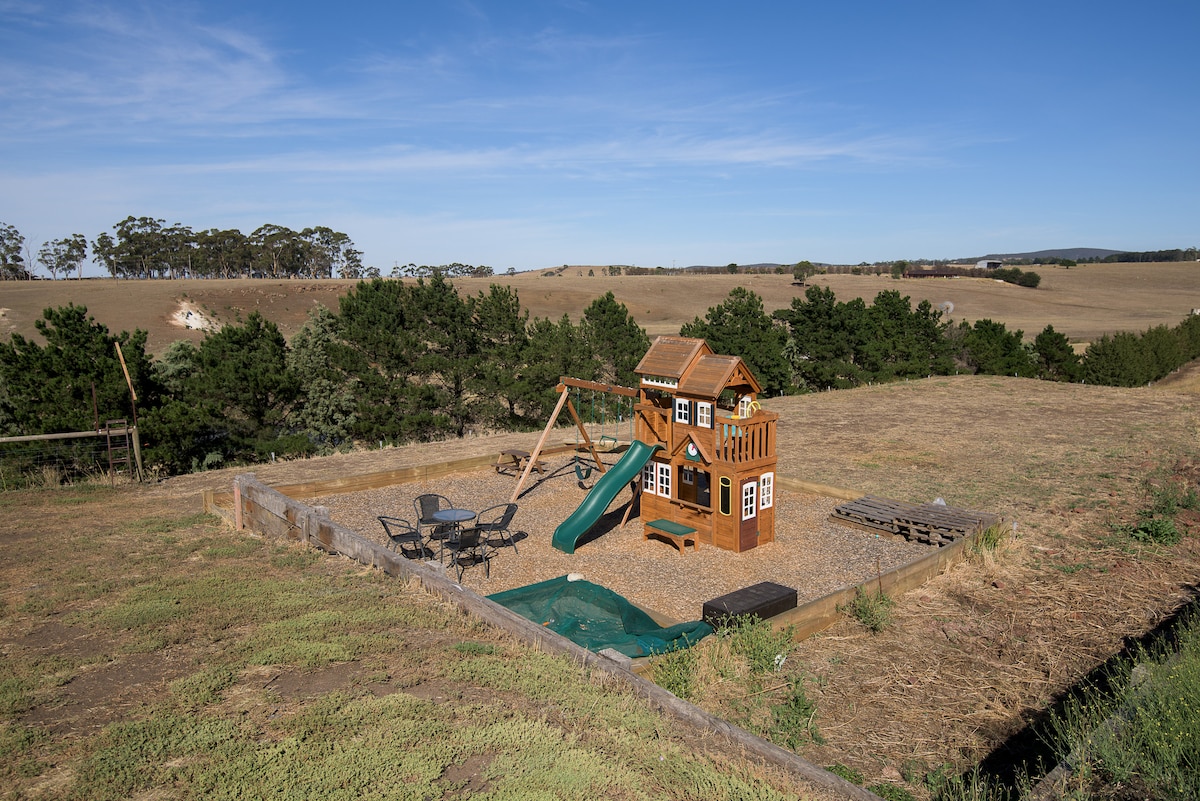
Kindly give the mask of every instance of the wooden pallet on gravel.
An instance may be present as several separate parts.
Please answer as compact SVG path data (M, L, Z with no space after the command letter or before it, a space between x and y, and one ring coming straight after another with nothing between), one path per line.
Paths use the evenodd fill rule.
M944 545L968 535L981 532L1000 521L1000 516L957 508L938 503L914 504L873 496L864 497L838 506L830 516L831 521L891 536L899 535L911 540L933 544Z

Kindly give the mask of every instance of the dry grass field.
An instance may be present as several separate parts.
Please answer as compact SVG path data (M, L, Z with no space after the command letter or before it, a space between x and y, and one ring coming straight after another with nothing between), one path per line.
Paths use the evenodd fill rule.
M767 401L780 415L780 474L920 503L940 496L953 505L1001 514L1012 526L997 550L973 557L898 601L891 627L873 635L850 619L800 644L794 658L803 662L823 741L800 749L801 755L822 766L842 762L874 781L892 782L921 799L929 796L921 777L947 764L962 768L986 757L1001 762L1030 745L1025 727L1086 672L1193 601L1200 567L1200 519L1186 516L1183 542L1169 548L1139 543L1116 531L1147 504L1147 482L1174 476L1195 487L1200 476L1200 372L1194 365L1151 388L1117 389L994 377L955 376ZM1037 291L970 279L904 281L850 276L817 277L843 300L894 288L914 298L954 302L956 319L992 318L1033 335L1047 324L1081 342L1105 332L1176 324L1200 298L1200 266L1185 264L1045 268ZM181 334L169 319L182 299L226 322L257 308L291 333L314 303L335 304L344 282L104 282L4 285L0 301L6 325L27 333L40 306L81 302L112 329L147 328L156 351ZM797 291L787 276L589 277L582 275L506 277L535 316L576 315L595 297L610 288L651 334L672 332L742 283L762 295L768 309L785 306ZM236 469L182 477L56 506L51 495L8 501L0 531L7 545L27 548L48 521L57 531L83 537L101 519L108 543L145 551L120 528L196 512L202 489L228 489ZM82 670L109 678L46 690L44 705L24 714L58 722L55 736L81 737L89 732L88 703L115 721L177 680L191 660L209 659L219 640L171 645L169 668L137 681L117 681L123 664L146 671L146 654L106 650L103 664ZM534 435L507 435L257 466L253 471L270 484L385 470L485 453L530 442ZM56 612L29 602L54 582L49 568L34 575L12 558L2 566L6 613L0 635L6 657L39 647L56 660L99 635L74 628L63 642L33 643L37 631L58 631ZM403 662L406 655L383 651L356 656L359 670L383 675ZM438 678L438 697L474 699L479 687L451 675ZM286 715L308 695L295 688L271 713ZM267 712L245 700L230 705L238 715L262 716ZM440 647L455 638L480 639L484 634L456 631L436 635ZM288 682L303 689L305 671L288 667ZM227 547L226 536L205 532L210 549ZM366 680L356 673L335 686L341 692ZM358 582L362 574L348 567L337 586ZM488 280L457 282L470 292L486 288ZM139 571L152 569L145 553L133 553ZM314 694L327 674L308 676ZM81 588L80 609L97 602ZM588 737L572 723L568 736Z
M830 288L841 302L860 296L869 304L880 291L896 290L914 302L953 303L953 321L989 318L1023 331L1029 340L1049 324L1079 345L1107 332L1141 331L1159 324L1173 326L1200 304L1200 265L1193 263L1115 264L1032 268L1043 277L1036 291L984 278L893 279L889 277L841 275L814 276L809 283ZM337 298L357 282L339 280L301 281L232 280L228 281L122 281L120 280L6 282L0 286L0 336L14 331L31 337L43 309L72 303L85 305L96 320L115 332L137 328L148 331L150 351L158 353L175 339L200 340L203 331L185 328L184 312L190 309L219 324L235 322L256 310L277 323L286 336L294 335L316 303L337 309ZM533 272L479 279L455 279L461 292L474 295L495 283L513 286L531 316L556 319L565 313L577 319L592 300L611 290L651 336L677 333L680 326L722 302L734 286L745 286L761 296L768 312L787 306L805 290L792 285L790 275L684 275L588 276L589 267L576 267L557 272Z

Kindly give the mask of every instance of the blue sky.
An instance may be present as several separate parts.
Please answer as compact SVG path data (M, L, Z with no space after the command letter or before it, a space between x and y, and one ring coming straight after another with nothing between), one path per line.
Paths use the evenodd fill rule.
M564 264L674 265L812 261L846 263L904 258L950 258L1066 246L1140 250L1200 245L1200 58L1200 4L1194 0L989 2L719 2L539 0L416 2L51 2L0 0L0 221L16 226L32 246L76 232L93 238L127 216L149 216L198 229L329 226L351 236L369 265L470 263L522 270Z

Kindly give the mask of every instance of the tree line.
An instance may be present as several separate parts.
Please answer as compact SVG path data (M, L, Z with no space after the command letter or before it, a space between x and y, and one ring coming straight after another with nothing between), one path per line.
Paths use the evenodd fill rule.
M44 345L14 333L0 348L0 434L10 436L92 430L106 419L134 416L120 360L123 356L137 401L136 413L146 462L165 475L230 464L326 452L355 445L439 440L487 430L524 430L543 426L558 397L554 389L561 375L628 385L634 381L633 369L650 345L647 336L610 292L590 303L577 324L568 317L530 320L512 289L495 285L473 296L461 296L444 276L439 273L410 282L381 279L360 282L340 299L338 310L317 308L289 344L274 323L254 312L245 320L206 335L197 346L183 339L172 344L156 359L146 352L146 332L112 334L77 305L45 310L36 325Z
M13 436L91 430L107 419L138 417L146 462L163 475L349 448L463 437L471 432L531 430L543 426L558 397L554 390L560 376L633 386L636 366L650 345L648 336L610 291L590 303L579 320L530 318L513 289L495 284L474 295L461 295L444 275L437 272L413 281L363 280L340 298L337 311L318 306L289 344L274 323L257 314L206 335L199 345L177 340L156 359L146 352L146 331L111 333L77 305L45 310L36 327L44 345L15 333L0 348L0 435ZM830 288L811 287L787 307L768 315L758 294L738 286L719 304L680 328L681 335L705 338L716 352L742 356L769 395L849 388L866 384L962 373L991 374L1123 386L1144 386L1200 355L1200 316L1190 316L1176 326L1102 336L1081 355L1050 325L1028 343L1022 332L988 319L953 324L926 300L916 305L896 291L881 291L870 304L859 298L841 303ZM138 401L133 409L125 369ZM584 398L580 413L595 416Z
M104 231L89 242L81 233L43 243L34 259L27 249L25 239L15 227L0 222L0 280L24 280L33 278L36 264L52 278L80 276L90 248L92 258L116 279L269 277L273 278L362 278L373 269L362 266L361 255L347 234L322 226L297 230L266 223L247 235L236 229L212 229L197 231L178 223L171 225L160 219L130 216L113 226L115 236Z
M1200 316L1190 316L1174 327L1159 326L1142 333L1106 335L1091 343L1083 354L1077 354L1067 338L1049 325L1028 343L1022 330L1011 331L1002 323L987 319L952 324L925 299L915 306L896 290L881 291L870 305L860 298L840 303L831 289L813 286L785 308L768 315L759 296L744 288L735 288L724 302L681 328L685 336L705 337L717 352L741 355L770 395L850 388L867 384L951 374L989 374L1130 387L1156 381L1200 355Z
M198 231L181 224L167 225L163 219L130 216L113 226L113 234L103 232L90 242L81 233L43 243L35 256L30 252L24 236L12 225L0 223L0 280L32 280L39 266L51 279L80 277L89 255L114 278L130 279L225 278L245 277L266 278L325 278L368 279L381 277L380 268L363 265L361 253L347 234L321 226L296 230L272 224L263 225L247 235L236 229L211 229ZM450 277L488 277L495 273L486 265L475 266L455 262L447 265L394 264L390 277L428 277L437 272Z

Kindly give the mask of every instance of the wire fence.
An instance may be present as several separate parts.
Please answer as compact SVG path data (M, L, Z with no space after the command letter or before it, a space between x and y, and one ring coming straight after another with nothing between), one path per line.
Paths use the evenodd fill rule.
M120 453L115 460L107 431L57 435L53 438L18 437L0 440L0 492L35 487L46 487L93 481L118 482L130 481L137 467ZM124 446L124 437L119 439Z

